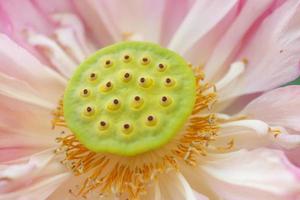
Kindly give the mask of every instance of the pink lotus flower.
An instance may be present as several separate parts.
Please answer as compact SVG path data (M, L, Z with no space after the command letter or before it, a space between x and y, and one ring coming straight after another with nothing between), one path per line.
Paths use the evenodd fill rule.
M92 0L83 1L54 0L50 1L36 0L1 0L0 5L0 119L0 200L60 200L67 199L113 199L175 199L278 200L295 200L300 198L300 86L281 86L300 76L300 1L292 0L253 0L249 1L235 0L220 1L214 0L146 0L142 1ZM150 165L168 151L169 145L161 147L152 160L149 154L133 157L106 155L108 165L99 159L102 153L93 154L80 143L72 146L76 139L68 128L60 128L65 124L54 117L56 128L52 129L53 112L65 90L67 82L78 65L98 49L124 40L149 41L170 49L181 55L198 70L202 67L205 74L205 82L209 83L203 93L203 98L216 93L217 101L211 95L208 99L200 113L207 115L203 123L208 126L206 138L201 134L201 147L184 146L183 155L172 156L160 167ZM121 172L122 162L129 165L128 172ZM101 173L103 180L97 180ZM77 153L71 152L74 147ZM145 163L147 168L140 167ZM105 172L112 177L107 178ZM171 145L177 141L170 141Z

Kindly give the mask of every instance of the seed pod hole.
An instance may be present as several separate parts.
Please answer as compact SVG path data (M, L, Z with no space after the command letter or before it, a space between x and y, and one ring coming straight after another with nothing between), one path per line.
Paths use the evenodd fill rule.
M113 61L109 59L108 59L104 61L104 67L107 68L111 67L113 65Z
M105 92L110 91L113 87L113 85L111 81L107 81L107 82L100 86L100 90L103 92Z
M164 82L165 86L169 87L175 85L175 80L169 77L165 78Z
M124 60L122 61L126 63L131 61L131 56L127 54L125 54L122 59Z
M150 126L154 126L156 124L157 120L155 116L153 115L148 115L146 119L146 125Z
M162 72L166 70L167 66L165 64L161 63L160 62L157 66L158 71Z
M107 123L109 122L103 120L99 122L99 128L100 130L104 130L108 129L109 124Z
M130 123L126 123L124 124L123 124L122 128L122 132L125 134L129 134L131 131L132 133L133 127Z
M163 106L167 106L171 104L172 103L172 99L170 97L166 96L162 96L160 102L161 105Z
M146 88L147 88L151 86L153 82L151 78L147 77L140 77L138 81L140 86Z
M90 91L86 88L81 91L81 96L86 97L88 97L90 95Z
M150 63L150 61L151 61L149 57L145 56L141 58L141 63L142 65L146 65Z
M142 97L137 95L135 96L134 96L132 104L132 107L136 109L141 107L143 105L144 101Z
M112 111L114 111L120 108L121 103L119 99L116 98L114 99L108 104L107 108Z
M93 107L89 106L88 106L84 109L84 113L86 116L90 116L93 115L95 111Z
M130 72L124 72L122 75L121 79L125 82L127 82L131 80L132 76Z
M89 79L92 81L97 79L97 74L96 73L92 73L89 75Z

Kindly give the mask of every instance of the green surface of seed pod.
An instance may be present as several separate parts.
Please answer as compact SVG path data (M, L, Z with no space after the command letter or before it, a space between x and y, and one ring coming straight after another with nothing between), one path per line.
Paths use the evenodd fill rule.
M174 52L163 48L155 44L143 42L123 42L101 49L87 59L78 67L68 83L64 96L64 115L67 125L81 143L90 150L96 152L110 153L125 156L133 156L156 149L167 143L177 134L181 131L193 109L195 103L196 93L196 86L194 74L184 59ZM172 83L166 83L166 78L170 79ZM166 102L162 101L163 97L167 97Z

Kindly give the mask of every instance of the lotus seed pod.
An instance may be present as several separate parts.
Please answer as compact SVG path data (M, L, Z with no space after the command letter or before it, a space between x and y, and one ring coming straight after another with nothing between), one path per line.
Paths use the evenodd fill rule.
M63 99L64 109L64 115L67 125L81 143L89 149L95 152L100 152L126 156L133 156L157 149L168 142L182 130L194 107L196 95L196 84L194 74L183 58L171 51L154 44L142 42L122 42L99 50L85 61L78 67L68 83Z

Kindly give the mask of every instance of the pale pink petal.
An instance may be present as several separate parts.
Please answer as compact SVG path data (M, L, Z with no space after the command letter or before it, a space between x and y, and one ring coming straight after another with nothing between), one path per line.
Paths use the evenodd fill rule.
M32 0L33 5L39 9L37 10L39 10L44 13L50 15L48 14L57 13L62 13L71 12L73 11L72 4L70 0L51 0L51 3L47 1L41 0Z
M38 58L45 61L38 51L28 44L26 40L26 31L31 30L37 30L43 34L47 34L51 32L52 28L54 28L54 24L50 22L44 14L29 0L20 1L16 0L8 1L2 0L0 3L0 31L8 35L12 39L18 43L18 44L27 49L32 53ZM23 11L26 10L26 12Z
M42 150L46 148L48 148L52 147L56 145L54 138L52 135L34 134L33 133L29 134L24 131L24 133L16 132L6 129L0 127L0 163L7 161L12 160L29 155Z
M299 59L300 49L300 32L299 30L300 2L291 0L285 3L264 20L262 24L251 38L248 38L248 40L241 52L239 52L238 59L247 58L249 62L245 72L238 81L231 85L226 92L228 94L228 98L234 96L268 90L277 87L295 79L300 75Z
M103 46L111 44L121 39L121 34L117 32L114 25L108 15L107 12L104 7L98 5L104 1L99 2L95 0L87 0L85 1L73 1L73 3L77 10L80 15L84 21L92 36L94 40L98 42L98 46ZM94 22L96 21L97 23Z
M49 102L48 100L40 98L37 91L35 90L29 85L25 82L8 76L4 74L0 73L0 94L28 103L38 106L46 108L50 110L55 108L55 103L53 102Z
M32 155L29 159L24 158L19 160L10 161L9 163L0 165L0 180L4 180L13 182L14 181L18 181L22 178L24 178L30 176L33 178L36 173L38 173L46 167L54 157L55 156L54 152L54 148ZM0 191L7 189L2 187ZM10 187L9 185L6 186Z
M161 34L161 39L160 44L164 45L162 46L167 46L167 45L170 41L173 35L176 31L190 10L195 1L193 0L188 0L184 1L180 0L166 0L165 8L164 8L162 25Z
M300 147L299 147L297 148L296 148L289 150L285 152L290 161L298 167L300 167L300 161L299 157L300 153Z
M47 186L45 185L51 186L50 182L53 182L51 177L64 174L64 176L66 179L69 175L69 173L63 174L65 173L65 168L55 159L54 148L52 148L36 154L35 154L30 157L8 162L8 163L0 165L0 181L1 185L0 192L0 199L15 199L23 197L24 198L31 197L32 194L27 190L29 190L33 192L39 188L42 185ZM56 187L55 186L52 190L49 186L49 191L53 192ZM42 198L42 194L35 193L35 194ZM59 181L56 181L57 186L59 185ZM50 195L50 192L46 195ZM37 198L37 196L34 197Z
M40 96L55 103L62 94L65 86L66 81L59 75L47 66L41 64L34 56L29 53L24 49L15 43L6 36L0 33L0 61L1 63L0 68L0 72L7 74L7 75L25 82L38 91L39 95Z
M223 148L228 146L233 141L233 145L231 149L228 149L228 151L234 151L238 149L252 149L262 147L266 147L290 149L300 146L300 136L291 134L287 132L285 128L278 126L270 126L266 123L262 121L258 120L240 120L222 124L221 124L216 141L214 141L212 145ZM275 130L280 132L280 134L276 134Z
M54 132L51 129L52 126L51 121L53 117L51 114L51 110L47 109L20 101L4 96L0 95L1 96L0 101L1 104L0 109L1 113L0 118L0 126L6 129L23 133L47 135L48 134L52 136Z
M161 28L164 8L165 6L165 1L157 0L149 0L141 1L137 0L131 1L114 0L106 1L89 0L84 2L84 8L82 3L76 1L76 5L78 5L78 9L85 19L86 19L90 29L94 32L95 38L103 41L102 43L106 44L122 40L125 35L136 35L141 36L141 39L158 43L160 40ZM94 22L96 18L98 22L96 27Z
M181 200L183 199L196 200L196 198L195 194L183 175L179 173L173 172L175 171L170 171L169 173L161 175L158 180L160 195L159 197L162 199L168 199ZM206 198L201 196L200 200L206 200Z
M220 198L234 200L283 200L295 200L300 193L300 177L299 170L288 161L286 159L283 153L275 150L261 149L250 151L242 150L237 152L215 155L207 156L200 165L198 169L186 171L189 180L196 182L201 186L204 177L205 182Z
M20 36L25 33L22 33L25 27L33 29L36 29L43 33L47 33L51 31L51 30L54 26L48 21L47 22L47 17L34 6L31 1L27 0L20 1L16 0L11 0L9 1L0 1L0 6L2 10L7 16L11 24L11 30L13 35L17 37L21 37ZM26 10L26 12L23 11Z
M212 30L236 5L238 1L234 0L226 1L204 0L205 1L196 1L188 14L174 35L168 46L168 48L172 49L176 51L181 54L183 54L190 48L199 40Z
M272 91L266 93L262 95L255 99L247 105L241 113L246 115L251 118L258 119L264 121L269 124L275 126L280 126L291 129L295 131L300 131L300 113L299 115L300 107L300 86L288 86L276 89Z
M91 54L96 51L95 47L87 37L88 37L87 33L86 33L84 24L83 23L80 18L76 15L67 13L60 13L52 15L53 22L54 20L61 28L57 30L64 29L70 29L73 31L76 41L72 43L76 42L77 48L74 48L74 45L65 45L72 51L82 51L85 57ZM61 38L60 43L69 42L70 44L70 41L62 40ZM81 61L83 60L79 59L81 63Z
M31 184L23 189L19 191L6 194L0 194L0 200L45 200L59 187L65 182L69 179L70 174L68 173L65 173L53 176L46 179L41 180L37 183L33 184Z
M256 21L258 19L263 15L272 4L273 0L259 1L261 0L254 0L250 1L246 1L237 17L236 17L234 21L229 28L224 34L222 38L215 48L215 49L210 57L208 62L205 67L206 76L210 80L218 74L223 74L225 73L224 69L222 70L221 66L227 65L231 63L226 62L235 52L239 47L243 41L244 36L251 27Z

